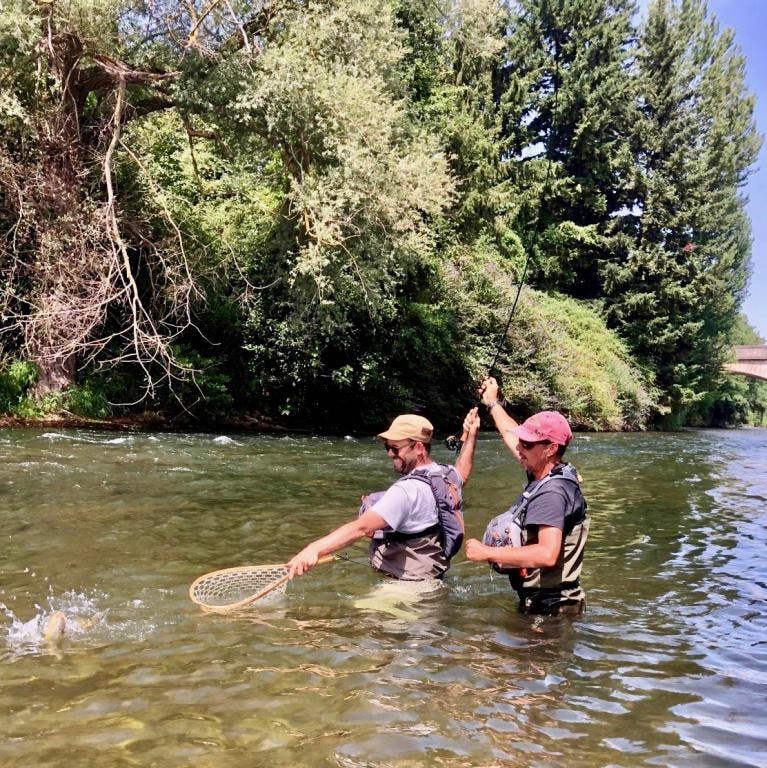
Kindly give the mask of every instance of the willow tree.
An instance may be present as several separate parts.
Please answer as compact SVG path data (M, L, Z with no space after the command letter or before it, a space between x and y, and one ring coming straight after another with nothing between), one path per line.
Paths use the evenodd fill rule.
M271 6L219 0L149 3L127 0L7 0L0 23L0 248L2 331L6 351L20 350L39 367L38 393L62 390L73 383L76 367L86 359L138 363L150 388L158 378L184 374L174 357L173 342L191 322L198 267L193 249L186 245L182 225L173 220L153 184L118 184L116 169L118 157L136 166L137 176L142 174L142 160L125 141L125 126L159 110L176 110L190 127L189 106L178 96L186 79L204 77L236 50L257 50L256 40L269 21Z

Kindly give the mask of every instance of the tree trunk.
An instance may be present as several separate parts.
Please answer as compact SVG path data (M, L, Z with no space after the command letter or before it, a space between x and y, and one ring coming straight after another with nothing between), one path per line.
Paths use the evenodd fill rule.
M38 378L31 390L32 397L38 399L48 394L57 394L63 392L74 384L75 360L75 355L63 356L53 349L41 351L34 361L38 369Z

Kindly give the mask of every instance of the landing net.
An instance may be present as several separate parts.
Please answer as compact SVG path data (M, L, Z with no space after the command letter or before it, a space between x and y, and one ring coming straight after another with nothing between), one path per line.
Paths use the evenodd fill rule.
M189 595L191 600L206 610L221 613L227 613L246 608L252 604L283 593L289 580L287 564L269 565L243 566L220 570L203 575L193 582L189 589ZM345 558L333 555L326 555L316 560L318 565Z
M283 564L276 565L245 566L220 570L201 576L190 586L189 595L193 602L205 608L218 612L224 612L245 606L260 599L284 593L287 583L288 568Z

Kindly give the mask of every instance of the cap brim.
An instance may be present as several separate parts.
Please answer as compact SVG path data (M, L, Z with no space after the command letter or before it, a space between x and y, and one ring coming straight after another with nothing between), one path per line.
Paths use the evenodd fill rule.
M542 440L546 440L549 438L542 438L536 433L526 428L522 425L521 425L509 431L520 439L529 442L541 442Z
M415 436L411 433L405 433L391 429L377 435L377 439L384 441L389 440L410 440L416 442L420 442L427 444L431 442L432 437Z

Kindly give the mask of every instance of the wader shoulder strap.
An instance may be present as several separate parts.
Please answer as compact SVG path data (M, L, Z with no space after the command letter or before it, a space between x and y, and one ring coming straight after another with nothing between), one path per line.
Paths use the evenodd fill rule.
M544 485L550 481L559 479L579 485L578 481L575 476L561 472L554 474L550 473L540 480L534 489L524 491L522 495L522 500L514 511L514 518L517 520L520 527L524 528L528 506L533 497L537 495Z

